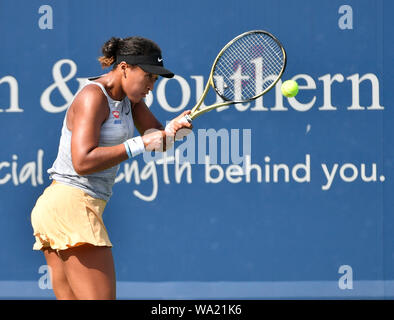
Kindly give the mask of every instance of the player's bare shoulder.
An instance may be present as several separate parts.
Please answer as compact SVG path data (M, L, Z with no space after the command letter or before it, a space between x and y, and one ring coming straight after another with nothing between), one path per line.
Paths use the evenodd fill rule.
M78 108L96 109L99 108L103 109L103 106L109 113L108 105L108 101L105 95L100 87L94 84L88 84L79 92L74 100L73 104L77 105Z
M92 117L96 118L99 117L101 124L108 118L109 114L108 101L105 95L99 86L92 84L88 84L82 89L78 93L75 97L70 107L69 111L67 115L67 125L70 131L72 128L73 120L76 115L87 117Z

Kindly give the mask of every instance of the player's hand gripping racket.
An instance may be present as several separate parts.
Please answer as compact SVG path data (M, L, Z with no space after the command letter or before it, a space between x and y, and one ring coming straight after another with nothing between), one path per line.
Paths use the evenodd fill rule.
M231 40L218 54L213 64L208 81L202 95L197 103L192 109L190 114L184 117L190 123L197 117L213 109L231 104L244 103L258 98L273 88L282 75L286 65L286 54L285 50L279 41L271 34L265 31L259 30L244 33ZM201 108L203 102L211 86L222 99L223 102Z

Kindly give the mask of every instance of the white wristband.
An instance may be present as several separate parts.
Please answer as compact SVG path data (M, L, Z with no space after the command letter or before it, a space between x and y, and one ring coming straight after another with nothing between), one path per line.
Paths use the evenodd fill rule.
M173 133L173 121L169 121L171 122L168 122L165 128L165 131L167 135L171 136L175 135Z
M134 137L130 139L129 138L126 142L129 147L132 157L134 157L139 154L145 151L145 147L141 136L137 136L139 137Z

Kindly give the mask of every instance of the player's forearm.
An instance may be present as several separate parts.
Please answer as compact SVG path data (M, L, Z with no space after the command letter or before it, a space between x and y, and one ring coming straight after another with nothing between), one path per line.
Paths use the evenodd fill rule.
M83 156L79 156L73 157L73 162L74 170L80 175L86 175L105 170L115 166L119 164L123 161L129 158L124 145L120 144L115 146L105 147L97 147L88 152Z
M73 159L73 165L76 172L81 175L85 175L108 169L119 164L123 161L136 156L145 150L150 151L166 151L166 132L163 130L155 130L155 131L147 134L141 137L136 137L128 140L124 143L119 145L108 147L97 147L85 152L74 153L72 157Z

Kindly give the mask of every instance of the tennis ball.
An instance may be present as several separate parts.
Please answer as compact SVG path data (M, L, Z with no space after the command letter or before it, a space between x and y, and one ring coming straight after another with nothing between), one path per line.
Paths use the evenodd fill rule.
M298 91L298 85L296 81L292 80L287 80L285 81L284 81L281 87L282 94L287 97L293 97L297 95Z

